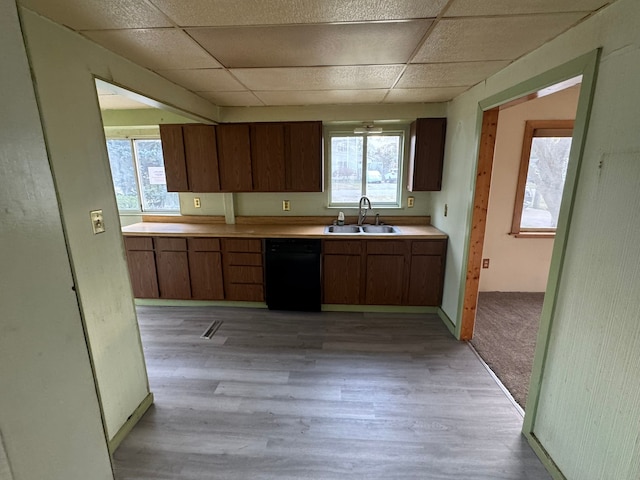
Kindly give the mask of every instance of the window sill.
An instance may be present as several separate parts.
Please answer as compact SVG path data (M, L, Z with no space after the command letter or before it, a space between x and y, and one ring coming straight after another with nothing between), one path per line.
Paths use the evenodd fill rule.
M544 231L546 232L523 232L511 233L508 235L518 238L555 238L556 234L555 232L550 232Z

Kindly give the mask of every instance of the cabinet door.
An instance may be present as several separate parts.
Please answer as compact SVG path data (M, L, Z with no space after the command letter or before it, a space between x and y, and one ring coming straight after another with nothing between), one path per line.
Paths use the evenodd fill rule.
M230 192L249 192L253 190L253 186L251 165L250 130L248 124L222 124L217 126L218 162L219 160L220 185L221 191Z
M174 192L189 192L189 185L185 155L182 125L169 125L165 124L159 126L165 169L167 191Z
M153 251L127 251L127 260L134 298L159 298L159 293L155 259L155 255Z
M405 255L384 255L368 254L366 258L366 280L365 303L368 305L400 305L402 301L404 286Z
M186 238L161 237L155 237L156 257L156 264L158 276L158 282L160 293L160 298L181 299L189 299L191 296L189 272L189 265L187 251L187 242Z
M411 144L408 183L408 191L439 191L441 187L445 140L446 128L446 118L420 118L411 124L410 137Z
M285 147L284 143L285 135L284 133L285 129L283 124L272 123L258 124L251 124L251 151L252 165L253 187L254 191L267 192L280 192L285 190Z
M199 251L189 251L189 265L191 284L191 295L193 299L210 300L221 300L224 298L221 252Z
M218 161L216 141L216 127L209 125L183 125L183 131L184 149L185 153L190 191L195 192L216 192L220 191L220 185L218 167Z
M361 255L337 255L325 254L323 257L323 303L330 304L361 304L360 294L361 288Z
M285 135L287 145L286 166L286 191L320 192L323 190L322 159L322 122L300 122L287 124Z
M407 301L409 305L437 306L441 305L443 269L442 267L443 259L440 255L415 255L411 257L410 274Z

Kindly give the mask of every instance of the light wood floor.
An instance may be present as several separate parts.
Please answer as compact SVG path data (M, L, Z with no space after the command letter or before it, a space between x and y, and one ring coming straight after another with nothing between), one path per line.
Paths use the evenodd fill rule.
M550 478L520 433L522 418L466 344L455 341L436 316L400 314L324 313L292 313L262 310L209 307L138 307L138 313L151 386L156 402L113 455L117 480L150 479L219 480L288 479L396 479L517 480ZM225 322L211 340L199 338L213 319Z

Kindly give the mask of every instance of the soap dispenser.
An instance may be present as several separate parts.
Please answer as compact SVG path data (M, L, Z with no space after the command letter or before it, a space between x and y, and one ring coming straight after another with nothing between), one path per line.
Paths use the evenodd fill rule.
M344 214L341 210L338 215L337 224L338 225L344 225Z

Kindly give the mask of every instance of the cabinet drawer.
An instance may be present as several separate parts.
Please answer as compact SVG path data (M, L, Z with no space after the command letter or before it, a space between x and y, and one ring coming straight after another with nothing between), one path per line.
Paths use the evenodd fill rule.
M224 256L225 260L225 264L231 266L262 266L262 254L258 253L225 253Z
M362 251L362 241L357 240L349 241L344 240L342 241L325 240L323 243L323 254L360 254Z
M158 237L156 236L155 241L156 251L187 251L187 239L185 238Z
M412 254L417 255L439 255L445 252L446 245L446 241L442 240L429 240L425 241L412 241Z
M138 237L124 236L124 242L126 250L131 251L149 251L153 250L153 239L150 237Z
M372 241L367 241L367 254L405 254L408 250L408 242L400 240L399 241L389 240L374 240Z
M220 251L220 240L217 238L188 238L188 247L190 251Z
M259 266L229 266L225 271L225 278L228 283L257 284L263 284L263 269Z
M262 252L262 241L255 239L223 239L222 242L223 250L226 252Z

